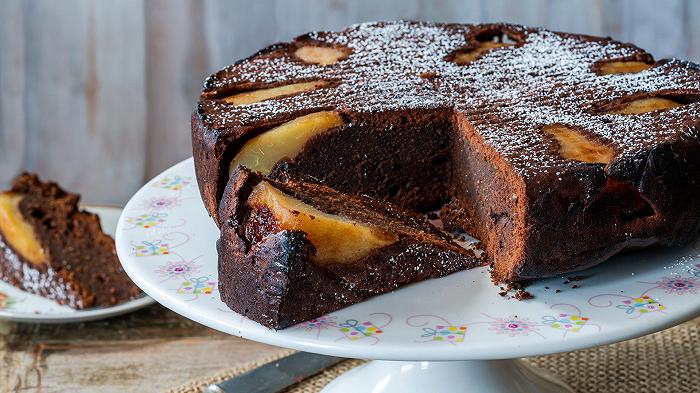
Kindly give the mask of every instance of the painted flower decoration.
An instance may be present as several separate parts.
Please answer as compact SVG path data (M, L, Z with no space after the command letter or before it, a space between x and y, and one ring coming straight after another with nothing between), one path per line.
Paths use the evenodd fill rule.
M663 289L666 293L673 294L693 294L697 293L698 287L699 284L695 278L676 276L671 277L664 277L659 281L657 283L659 287Z
M467 330L467 326L465 325L453 326L438 325L433 328L423 328L424 334L420 337L430 337L434 341L444 341L452 343L457 343L464 342L464 338Z
M170 255L170 247L167 243L161 242L163 241L159 239L151 242L147 241L142 241L141 244L133 246L137 257L142 257L164 255Z
M666 309L666 307L648 296L642 296L644 297L635 298L622 301L622 303L616 307L623 310L628 314L633 314L636 312L643 314L659 311L662 311Z
M170 197L162 196L160 197L156 197L145 200L142 203L142 207L146 209L159 210L168 210L175 207L180 206L181 200L177 197Z
M493 318L494 321L489 323L489 330L495 331L498 334L502 334L510 336L527 335L530 333L537 333L538 329L537 324L532 322L525 318L519 318L515 316L504 318Z
M335 322L336 317L323 316L315 318L300 324L303 327L312 329L319 328L326 328L332 326L336 326L336 320Z
M150 213L144 214L138 216L132 217L127 218L126 222L135 226L140 227L146 229L154 227L159 225L165 222L167 217L167 213Z
M153 184L154 187L172 190L174 191L178 191L184 188L191 183L191 177L183 177L176 175L172 177L165 177Z
M322 330L325 330L331 327L337 327L336 317L326 316L322 316L298 324L293 327L293 329L299 329L303 330L307 332L312 331L316 331L317 339L320 334Z
M543 324L548 325L552 328L557 329L568 331L577 332L581 330L588 320L589 318L576 315L569 314L561 313L556 316L543 316Z
M163 278L171 278L177 276L182 276L187 275L196 274L200 272L201 267L192 261L186 261L182 262L169 262L163 265L160 265L154 272Z
M350 319L343 323L339 324L339 331L347 336L351 340L355 340L361 338L363 335L368 337L380 334L384 332L370 321L359 322L359 321Z
M206 276L191 278L183 282L177 290L177 293L184 294L203 295L201 294L208 295L216 290L216 281Z

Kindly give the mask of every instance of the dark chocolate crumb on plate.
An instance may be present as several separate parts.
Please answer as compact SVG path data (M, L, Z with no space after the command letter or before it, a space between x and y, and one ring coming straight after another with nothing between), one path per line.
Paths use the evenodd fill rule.
M514 296L517 300L521 301L525 300L532 299L534 296L528 292L522 289L518 289L520 290L517 290Z

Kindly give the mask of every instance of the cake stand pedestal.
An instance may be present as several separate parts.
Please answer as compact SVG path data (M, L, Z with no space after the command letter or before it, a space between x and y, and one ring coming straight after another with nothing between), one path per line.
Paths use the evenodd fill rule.
M566 384L549 373L533 366L520 359L510 360L487 360L432 362L373 361L348 372L332 382L323 389L321 393L332 393L361 392L385 393L428 392L494 393L564 393L573 392Z
M472 269L434 280L427 280L279 331L270 330L230 310L219 300L216 243L219 232L204 208L195 181L193 163L190 158L169 169L148 183L132 197L121 215L116 232L117 252L126 272L143 291L166 307L192 320L226 333L267 344L340 357L375 360L342 376L325 388L324 393L353 392L407 392L446 391L492 393L534 392L542 393L571 391L560 381L520 360L504 360L578 350L635 338L670 327L700 315L700 251L694 246L679 248L653 248L618 255L605 263L577 274L577 278L556 277L531 283L527 289L535 298L523 302L500 296L485 267Z

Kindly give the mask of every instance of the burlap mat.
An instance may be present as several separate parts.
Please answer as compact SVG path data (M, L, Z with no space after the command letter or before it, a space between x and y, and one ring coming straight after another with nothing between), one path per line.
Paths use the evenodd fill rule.
M538 357L527 359L533 364L553 372L567 382L577 392L584 393L648 393L665 393L700 392L700 325L697 320L664 331L637 339L607 346L569 353ZM365 362L360 360L348 360L324 372L289 389L285 393L317 393L327 384L336 377ZM212 383L217 383L275 359L271 358L233 369L199 380L193 381L170 391L169 393L182 393L201 392L203 388ZM281 353L278 357L287 356L291 351Z

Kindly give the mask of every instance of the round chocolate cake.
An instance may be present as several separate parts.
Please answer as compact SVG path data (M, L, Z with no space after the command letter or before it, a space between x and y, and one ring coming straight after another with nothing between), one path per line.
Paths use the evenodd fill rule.
M192 120L193 148L198 181L205 206L222 229L220 260L241 264L237 271L251 269L249 257L264 237L247 237L240 229L244 222L219 204L251 206L250 195L225 190L245 168L272 182L294 181L315 184L337 191L337 203L342 204L347 195L363 195L384 203L420 212L440 209L443 222L450 229L464 229L483 242L495 281L518 281L580 270L603 261L627 247L684 244L696 238L700 229L700 140L700 68L695 64L675 59L656 61L642 49L606 38L569 34L505 24L462 25L415 22L383 22L354 25L340 32L314 32L269 47L208 77ZM317 261L312 238L323 238L292 225L280 213L278 201L266 199L269 221L278 223L278 234L285 230L297 233L310 244L301 260L326 274L334 269ZM240 304L236 283L221 276L221 295L233 310L249 315L251 306ZM282 327L314 313L269 319L270 312L259 310L254 319L272 327ZM344 268L366 269L362 261L382 253L380 246L356 260L342 262ZM246 287L250 296L257 297L266 290L262 282ZM281 252L265 254L268 262L283 257ZM279 299L289 295L286 288L273 295ZM233 236L239 246L226 248ZM438 271L415 279L438 277ZM341 280L338 285L353 285Z

